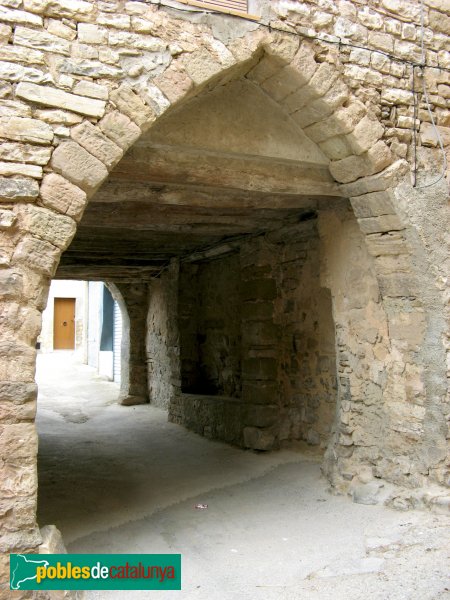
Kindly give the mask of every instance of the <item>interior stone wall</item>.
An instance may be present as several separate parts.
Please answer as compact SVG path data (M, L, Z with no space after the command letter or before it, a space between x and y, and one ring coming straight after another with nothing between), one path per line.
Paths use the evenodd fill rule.
M178 305L181 357L182 391L188 393L240 397L241 391L240 377L241 373L241 336L240 263L238 254L209 262L192 265L182 265L180 272L180 287Z
M146 326L141 332L141 336L146 337L146 366L148 377L148 391L150 403L161 408L168 409L170 403L179 392L181 387L179 359L179 338L177 322L178 262L173 262L169 270L163 273L160 278L153 279L149 286L148 309Z
M244 445L255 444L266 450L294 440L303 440L315 445L327 446L336 409L336 367L333 317L330 291L320 286L320 244L315 219L311 222L296 224L287 230L242 242L239 253L209 262L183 266L180 272L179 298L178 302L182 380L196 382L192 388L183 387L184 394L176 400L176 421L202 434ZM242 398L236 385L242 379L244 386ZM210 388L211 373L220 384ZM229 396L234 396L236 401L231 402Z

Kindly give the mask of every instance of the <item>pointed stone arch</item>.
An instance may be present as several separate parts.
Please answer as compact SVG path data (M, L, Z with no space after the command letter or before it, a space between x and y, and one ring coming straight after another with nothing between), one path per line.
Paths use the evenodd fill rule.
M35 490L22 476L24 465L31 478L35 477L36 437L33 420L36 391L34 383L35 354L34 344L40 328L40 312L45 306L49 283L56 270L61 253L69 246L86 204L124 154L161 115L203 91L245 75L281 106L330 160L330 171L339 185L341 195L349 198L374 265L386 320L385 358L387 373L384 388L377 397L388 423L381 435L385 434L386 453L372 446L372 459L379 464L376 476L405 484L411 472L415 473L415 485L420 485L429 471L426 462L418 458L420 449L432 439L440 445L432 464L442 463L442 432L422 442L424 396L422 372L412 368L415 349L410 347L400 323L418 332L417 345L421 344L426 332L424 311L414 269L412 244L416 236L407 221L396 189L409 168L404 161L397 161L383 140L383 128L372 111L354 95L342 76L337 52L310 41L303 41L288 33L272 33L259 30L233 42L228 48L205 37L204 46L185 57L176 58L146 93L134 91L125 81L110 91L108 98L82 103L79 96L42 85L18 84L16 96L31 105L63 106L85 116L83 121L71 127L70 137L54 148L39 190L36 184L17 184L14 193L19 202L7 212L5 245L10 267L1 271L2 299L9 318L1 346L3 359L1 369L2 393L14 406L5 424L4 446L9 456L20 461L13 499L8 489L12 513L23 511L29 516L22 526L13 525L7 541L10 548L24 550L36 547L40 541L34 520ZM358 449L359 442L366 432L350 425L348 421L353 402L362 407L367 389L361 389L344 373L341 378L340 401L326 468L327 473L338 488L345 489L351 476L346 468L350 447ZM417 385L417 401L414 405L417 432L406 430L415 445L409 455L401 446L402 427L411 408L407 400L408 385ZM52 131L37 120L35 136L46 143L54 137ZM367 462L370 453L357 453L357 461ZM346 347L341 352L342 364L347 362ZM399 448L403 461L394 460Z

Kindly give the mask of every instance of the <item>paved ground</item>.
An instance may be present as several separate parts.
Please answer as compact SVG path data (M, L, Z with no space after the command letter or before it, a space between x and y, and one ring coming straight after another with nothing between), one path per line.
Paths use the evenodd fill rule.
M38 425L40 436L39 481L39 524L57 524L71 553L182 553L183 585L182 592L88 592L88 600L135 600L159 598L163 600L426 600L450 598L449 517L419 512L400 513L383 507L353 504L348 498L329 495L316 458L292 451L262 454L239 450L218 442L211 442L166 421L165 413L151 406L123 407L116 404L117 386L98 378L88 366L70 364L70 352L39 356L38 367L39 396ZM207 510L195 510L196 503L208 503Z

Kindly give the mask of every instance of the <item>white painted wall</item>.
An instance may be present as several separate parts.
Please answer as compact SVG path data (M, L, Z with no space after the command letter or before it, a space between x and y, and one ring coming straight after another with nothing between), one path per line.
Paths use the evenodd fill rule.
M41 333L37 340L41 345L40 350L45 353L53 352L53 333L54 301L55 298L75 298L75 349L72 354L82 362L86 362L87 358L86 351L87 329L86 317L87 301L87 282L70 280L54 280L51 284L46 308L43 313L42 318L42 326ZM57 352L69 352L63 350Z
M75 351L59 350L57 352L69 352L76 360L94 367L100 375L120 383L120 355L122 331L122 317L119 305L115 301L114 308L114 338L113 351L100 351L103 307L103 282L92 282L69 280L54 280L51 284L46 308L43 313L41 334L38 338L41 352L54 352L53 340L54 298L75 298Z

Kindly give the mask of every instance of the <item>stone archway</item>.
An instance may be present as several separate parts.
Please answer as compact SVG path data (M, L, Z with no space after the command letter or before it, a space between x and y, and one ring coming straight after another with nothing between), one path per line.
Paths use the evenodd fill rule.
M175 61L154 82L154 87L141 98L126 82L111 90L108 97L90 99L41 84L19 83L15 97L31 105L63 107L83 116L83 122L71 125L70 138L47 153L48 169L40 187L33 180L12 180L4 193L18 203L4 212L5 248L11 265L0 273L3 285L2 295L7 323L6 334L1 343L3 358L1 373L2 391L9 407L1 435L8 458L5 481L6 510L9 514L4 549L26 551L39 545L39 535L35 520L36 479L36 435L33 421L36 390L34 382L35 351L34 344L40 328L40 313L45 305L49 283L63 251L69 246L86 204L124 154L159 116L207 87L213 87L244 73L283 107L330 159L330 172L340 185L341 196L349 197L369 251L380 289L380 300L365 309L379 313L373 317L378 324L381 318L383 334L372 341L364 338L362 329L368 312L359 313L360 330L355 334L348 322L340 322L353 338L340 340L338 361L344 367L340 379L340 400L327 471L337 486L344 490L352 473L348 471L349 461L370 468L377 463L376 477L403 484L421 485L429 469L435 469L438 479L443 458L442 431L428 433L422 425L427 411L422 365L417 365L416 352L426 334L425 314L414 266L414 246L418 242L399 197L398 186L408 167L404 161L397 161L383 140L383 128L363 103L356 99L340 76L337 54L317 48L290 35L257 31L225 48L205 39L205 47ZM11 124L10 135L38 142L48 149L54 133L43 121L27 119L26 123ZM375 386L373 415L386 426L367 447L364 443L366 432L361 411L369 386ZM442 413L437 407L443 392L436 390L429 413L434 421L442 421ZM434 443L437 449L431 459L418 459L421 449ZM349 353L361 361L358 374L352 371ZM408 394L412 385L415 401L412 409ZM369 347L374 354L363 360ZM335 307L335 320L339 323L339 310ZM376 368L370 369L375 356L378 361ZM405 438L411 443L410 449L404 446ZM410 343L411 330L417 343ZM325 225L324 237L331 236ZM360 385L363 372L365 385Z

